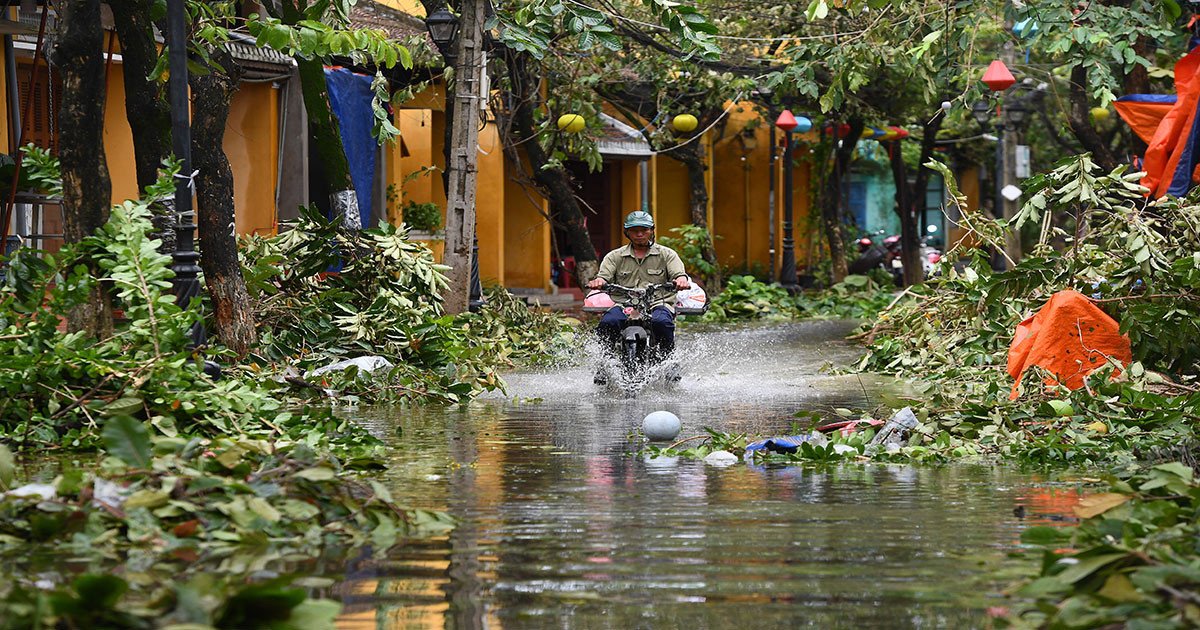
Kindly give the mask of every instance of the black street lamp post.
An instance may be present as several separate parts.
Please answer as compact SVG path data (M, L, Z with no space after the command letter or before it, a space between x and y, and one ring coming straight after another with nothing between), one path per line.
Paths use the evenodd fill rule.
M992 108L987 101L981 100L974 103L971 108L972 117L985 129L992 127L996 132L995 171L995 212L997 216L1011 219L1012 212L1005 212L1008 202L1004 194L1004 190L1010 182L1015 181L1014 165L1009 158L1010 142L1019 143L1019 137L1030 121L1029 115L1033 109L1045 96L1045 84L1033 86L1028 78L1023 82L1007 88L1008 94L1005 99L1005 106L997 109L994 123ZM1020 257L1020 249L1018 237L1014 234L1010 234L1009 255L1016 263ZM1019 90L1027 90L1028 94L1020 95Z
M783 159L784 180L783 187L784 205L781 271L780 276L780 284L791 293L798 288L793 236L793 197L794 187L793 183L792 132L798 126L798 122L790 111L785 108L775 122L775 126L784 131L785 144Z
M456 48L460 27L459 19L443 5L427 17L425 21L429 35L445 60L448 67L454 67L457 59ZM468 309L473 312L478 310L484 303L478 265L478 224L472 232L473 236L468 304ZM448 97L446 101L447 111L452 104ZM445 143L447 154L449 150L449 141ZM446 134L448 139L450 131L447 127Z
M199 265L200 254L196 251L194 237L196 228L193 207L193 181L190 154L190 132L185 8L183 0L167 0L167 10L169 70L169 98L172 126L173 151L180 164L180 171L175 181L174 209L179 221L172 267L175 274L173 286L177 304L184 308L200 294ZM198 346L203 344L206 336L203 324L198 322L192 330L193 343Z

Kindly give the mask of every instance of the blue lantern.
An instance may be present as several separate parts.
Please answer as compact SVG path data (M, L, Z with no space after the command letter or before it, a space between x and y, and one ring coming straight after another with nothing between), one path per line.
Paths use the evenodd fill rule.
M794 131L800 133L805 133L811 130L813 126L812 122L809 118L802 116L796 118L796 122L797 124Z
M1014 24L1011 31L1018 37L1024 39L1030 38L1037 34L1040 29L1037 23L1032 18L1028 18Z

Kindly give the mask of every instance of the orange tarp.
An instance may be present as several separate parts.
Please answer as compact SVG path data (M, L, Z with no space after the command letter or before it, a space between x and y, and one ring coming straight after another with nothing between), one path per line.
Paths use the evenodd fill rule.
M1120 116L1139 137L1148 144L1153 141L1154 136L1162 120L1175 106L1175 102L1151 102L1123 101L1119 100L1112 103Z
M1024 371L1032 366L1038 366L1052 373L1057 379L1047 379L1049 384L1061 383L1071 389L1083 387L1085 375L1106 364L1109 357L1127 365L1132 362L1131 345L1128 337L1120 333L1118 323L1097 307L1085 296L1075 291L1065 290L1054 294L1038 312L1018 325L1008 355L1007 371L1016 380L1009 399L1015 399L1019 396L1018 388Z
M1200 47L1191 51L1177 62L1174 70L1177 98L1175 105L1162 119L1148 145L1143 166L1146 174L1140 183L1150 189L1153 198L1158 198L1167 194L1180 162L1189 149L1189 140L1197 111L1197 103L1200 98L1200 80L1196 80L1200 70Z

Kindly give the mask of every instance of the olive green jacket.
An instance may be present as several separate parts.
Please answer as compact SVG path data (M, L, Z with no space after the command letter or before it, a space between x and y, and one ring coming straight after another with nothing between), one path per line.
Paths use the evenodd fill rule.
M607 282L631 288L640 288L653 284L660 284L687 274L679 256L674 250L653 242L646 256L641 259L635 258L631 243L607 253L600 265L598 275ZM675 292L659 294L652 306L665 305L674 312Z

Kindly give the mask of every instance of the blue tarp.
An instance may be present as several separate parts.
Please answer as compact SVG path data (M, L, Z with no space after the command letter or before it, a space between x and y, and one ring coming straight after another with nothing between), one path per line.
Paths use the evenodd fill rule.
M358 201L361 223L364 228L372 226L370 222L373 199L378 144L373 135L374 117L372 107L373 93L371 89L372 77L355 73L343 68L327 68L325 73L331 107L339 122L339 126L352 180Z
M795 453L799 448L802 443L810 441L814 438L814 434L804 434L800 435L777 437L758 441L744 447L746 451L755 451L762 450L790 454Z

